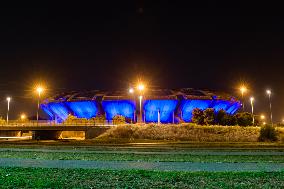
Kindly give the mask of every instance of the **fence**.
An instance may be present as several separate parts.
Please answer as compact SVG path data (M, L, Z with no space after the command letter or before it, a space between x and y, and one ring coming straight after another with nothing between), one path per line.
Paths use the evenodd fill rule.
M25 121L13 120L9 120L8 124L6 121L0 122L0 126L97 126L95 125L102 126L112 126L114 125L112 121L107 121L101 122L103 121L97 122L89 120L77 120L60 123L58 123L54 121L41 121L43 120L37 121Z

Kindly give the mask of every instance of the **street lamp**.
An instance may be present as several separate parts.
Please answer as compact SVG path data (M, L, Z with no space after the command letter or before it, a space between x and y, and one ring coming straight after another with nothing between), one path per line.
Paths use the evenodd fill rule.
M37 94L38 92L38 97L37 112L37 126L38 124L39 119L39 115L40 101L41 95L44 90L44 88L40 86L39 85L36 89Z
M26 115L23 113L23 115L22 113L20 117L21 119L23 122L26 118Z
M140 122L143 122L142 115L142 107L143 93L145 89L145 85L142 83L138 83L137 88L140 93L139 96L140 94L139 99L139 103L140 109L139 107L140 115L140 117L139 115L140 119Z
M264 120L265 118L265 116L264 115L260 115L261 120Z
M10 105L11 97L8 97L6 98L7 102L7 125L9 121L9 113Z
M254 118L254 109L253 105L254 99L252 96L250 99L251 104L251 108L253 121L253 126L255 121Z
M271 96L271 90L266 90L266 95L267 93L269 100L270 112L270 116L272 127L273 125L273 120L272 109Z
M133 94L134 93L134 89L132 88L130 88L129 91L130 94Z
M245 111L245 107L244 94L247 90L248 89L244 86L242 86L241 85L240 90L242 97L242 101L243 113Z

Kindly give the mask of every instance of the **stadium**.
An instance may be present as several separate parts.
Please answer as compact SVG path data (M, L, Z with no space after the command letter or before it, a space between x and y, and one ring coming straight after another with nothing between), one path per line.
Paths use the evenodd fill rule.
M88 119L93 118L99 115L105 115L107 121L111 122L115 115L120 115L134 123L138 121L149 123L155 122L168 123L190 122L192 118L192 111L196 108L202 109L213 108L216 112L220 110L224 110L229 114L235 114L241 106L241 102L233 96L226 94L214 92L207 90L196 90L189 88L185 88L176 90L160 89L147 89L146 93L140 94L130 93L127 91L101 91L97 90L81 92L71 92L58 94L44 100L41 104L41 109L49 116L50 120L54 120L59 123L67 119L68 115L73 115L79 118L84 118Z

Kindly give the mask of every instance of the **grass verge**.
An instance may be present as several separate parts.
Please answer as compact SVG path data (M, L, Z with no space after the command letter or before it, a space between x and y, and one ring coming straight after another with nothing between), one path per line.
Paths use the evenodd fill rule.
M173 154L169 153L161 154L149 154L127 153L89 153L77 152L73 153L67 152L45 152L23 151L0 151L0 158L19 158L32 159L55 160L87 160L110 161L134 161L165 162L229 162L227 163L244 162L266 163L270 162L277 163L284 163L284 159L282 155L213 155L207 154L203 155L185 154Z
M121 171L94 170L74 169L54 169L32 168L0 168L0 178L1 188L284 188L284 172L269 173L265 172L251 173L244 172L240 173L225 172L227 173L185 172L169 172L133 170Z

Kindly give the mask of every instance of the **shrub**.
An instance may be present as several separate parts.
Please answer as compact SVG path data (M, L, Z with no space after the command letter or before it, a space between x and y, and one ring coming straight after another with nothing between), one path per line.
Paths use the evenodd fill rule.
M117 115L113 117L113 124L117 125L121 124L125 124L126 122L125 117L121 115Z
M192 112L192 122L197 124L199 125L203 125L204 123L204 114L202 110L198 108L195 108Z
M216 113L215 120L217 124L222 125L226 125L226 120L227 118L226 117L227 113L223 110L222 109L220 110Z
M269 125L264 125L266 126L261 127L259 139L259 141L265 142L263 141L277 141L277 134L276 130L273 126Z
M97 138L103 139L115 138L134 139L141 139L160 140L189 141L212 142L257 142L259 137L260 129L259 127L250 127L228 126L200 126L190 123L185 124L181 124L177 125L173 124L160 125L156 124L150 124L142 125L138 124L132 125L121 125L113 127Z
M236 114L237 124L240 126L248 126L253 125L253 121L252 114L247 112L241 112L243 113L238 113Z
M204 123L207 125L213 125L215 120L214 121L215 117L214 119L215 115L215 113L213 108L209 108L203 111L204 115Z
M106 119L105 115L98 115L95 117L91 118L91 120L95 125L100 124L105 124Z
M6 124L6 120L4 120L1 116L0 119L0 125L2 125Z
M63 123L66 124L71 124L69 125L74 124L76 125L77 124L85 124L89 121L85 118L77 118L76 116L69 114L67 118Z

